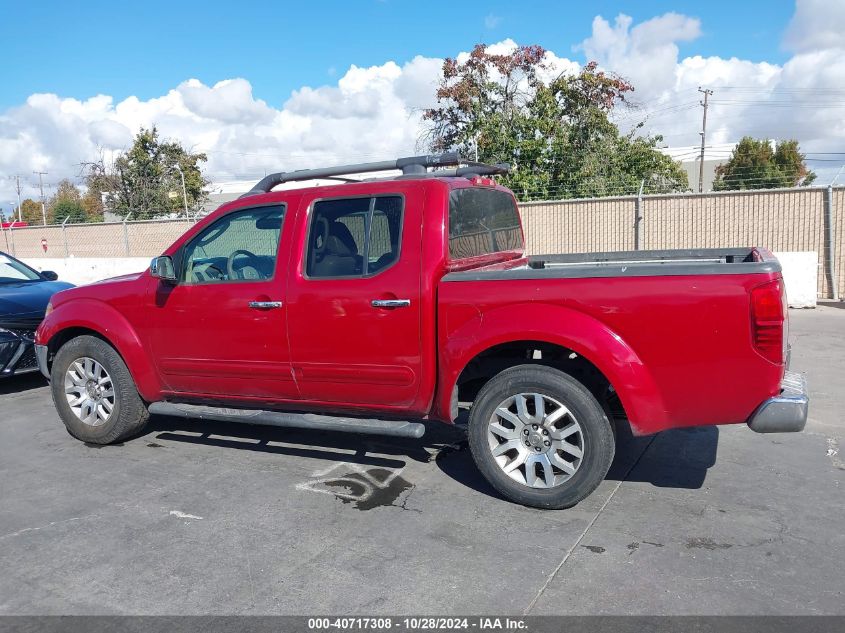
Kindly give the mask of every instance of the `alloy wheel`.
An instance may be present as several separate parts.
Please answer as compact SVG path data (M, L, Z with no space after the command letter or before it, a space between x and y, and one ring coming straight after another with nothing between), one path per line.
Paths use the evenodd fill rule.
M516 481L532 488L552 488L567 482L577 471L585 455L584 435L580 425L570 410L559 401L546 395L537 393L519 393L504 400L494 411L488 423L487 438L489 448L496 462L503 472Z
M116 402L115 390L111 377L102 364L90 357L82 357L72 362L65 373L64 387L68 404L72 412L84 423L91 426L99 426L108 422L114 410Z

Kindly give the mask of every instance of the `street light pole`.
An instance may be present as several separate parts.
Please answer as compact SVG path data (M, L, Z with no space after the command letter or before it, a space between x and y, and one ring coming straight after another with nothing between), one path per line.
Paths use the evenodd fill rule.
M184 211L187 218L188 216L187 197L186 192L186 188L184 174L181 168L177 163L170 168L177 170L180 175L183 197L183 203Z
M47 175L47 172L35 171L32 173L39 175L40 194L42 211L43 225L46 226L47 222L46 209L44 200L43 183L43 175Z

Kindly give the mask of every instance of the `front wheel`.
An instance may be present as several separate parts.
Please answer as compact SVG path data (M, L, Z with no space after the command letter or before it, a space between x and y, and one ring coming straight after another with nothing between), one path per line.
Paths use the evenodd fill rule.
M71 340L60 348L54 359L51 370L51 390L55 406L69 433L81 441L97 444L113 443L140 432L144 427L149 416L146 405L140 397L127 366L116 350L103 340L92 336L80 336Z
M614 456L615 446L612 425L598 401L581 383L559 370L539 365L521 365L504 370L492 379L481 389L471 409L469 421L469 444L475 463L488 482L509 500L531 507L555 509L571 507L586 497L601 483L608 471Z

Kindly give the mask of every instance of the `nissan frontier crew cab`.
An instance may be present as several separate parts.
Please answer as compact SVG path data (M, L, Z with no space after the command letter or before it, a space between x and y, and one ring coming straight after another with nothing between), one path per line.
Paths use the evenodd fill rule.
M625 420L635 435L698 425L746 423L758 432L801 431L807 418L808 400L802 376L787 370L787 313L780 264L765 248L744 248L526 256L515 196L493 179L508 166L470 163L448 154L269 175L246 194L197 223L151 264L149 270L57 293L36 336L38 365L51 382L55 405L70 434L85 442L107 444L140 433L151 413L272 425L420 438L426 419L453 424L461 407L470 403L467 432L472 455L483 476L507 499L538 508L566 508L588 496L604 478L614 456L614 414ZM282 182L337 178L338 184L272 191ZM351 181L349 176L393 169L401 176Z

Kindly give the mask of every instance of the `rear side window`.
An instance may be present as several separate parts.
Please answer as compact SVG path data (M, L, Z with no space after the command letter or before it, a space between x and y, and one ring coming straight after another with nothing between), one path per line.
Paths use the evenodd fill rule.
M516 204L512 196L508 193L493 189L468 187L452 190L450 195L449 218L449 254L452 259L468 258L497 252L522 249L523 241Z
M401 240L403 201L402 196L377 196L369 198L354 198L322 200L314 204L310 222L306 266L306 273L309 278L335 278L373 275L389 267L398 260Z

